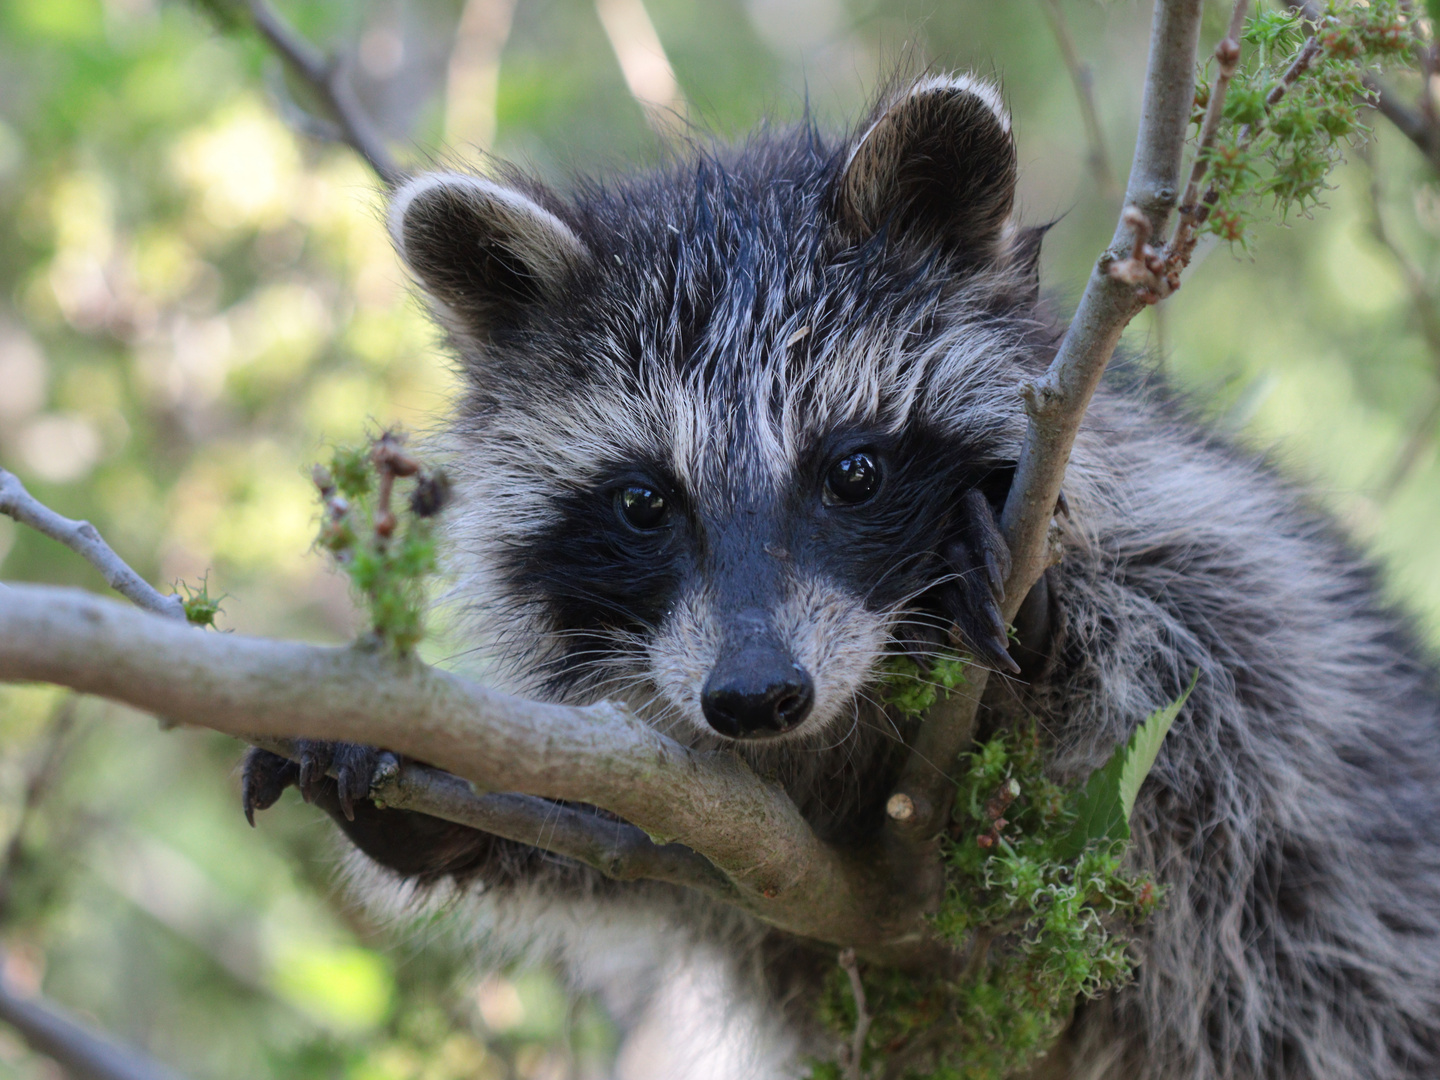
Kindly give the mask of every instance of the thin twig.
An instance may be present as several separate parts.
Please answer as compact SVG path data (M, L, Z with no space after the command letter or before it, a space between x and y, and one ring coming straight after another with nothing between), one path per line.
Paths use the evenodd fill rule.
M59 1007L42 999L21 997L9 986L3 975L3 956L0 956L0 1021L11 1025L32 1049L56 1062L72 1080L181 1080L180 1075L139 1050L93 1030Z
M345 64L337 57L327 57L302 37L264 0L249 0L248 8L256 29L279 55L295 76L305 83L325 106L338 126L344 141L359 153L388 187L393 188L405 180L405 173L396 163L385 144L384 138L361 104L348 77Z
M872 1019L868 1006L854 948L846 948L839 953L838 963L847 975L856 1009L856 1020L851 1039L848 1058L845 1064L847 1080L864 1080L863 1053Z
M1012 557L1012 570L1005 583L1002 615L1010 623L1031 589L1054 559L1050 531L1070 452L1086 409L1125 326L1144 305L1133 288L1109 275L1110 265L1132 254L1136 235L1132 218L1123 215L1110 245L1097 261L1075 315L1047 372L1023 391L1030 422L1001 520ZM1124 204L1145 217L1150 235L1161 236L1178 198L1183 148L1193 102L1193 84L1203 0L1156 0L1140 126ZM988 679L988 670L973 664L968 667L965 689L930 711L903 770L897 791L908 796L915 811L907 820L887 819L887 833L903 842L929 839L939 832L949 808L950 768L971 740L978 706Z
M1094 82L1091 67L1080 59L1060 0L1043 0L1062 59L1070 75L1086 132L1088 147L1088 164L1102 194L1108 195L1115 193L1116 181L1105 146L1103 134L1094 97Z
M1290 65L1266 96L1265 101L1267 115L1284 97L1294 85L1310 68L1323 50L1318 38L1313 36L1308 38ZM1253 131L1248 124L1241 129L1241 142L1248 142L1259 130L1258 125Z
M14 474L0 468L0 512L74 550L100 572L111 587L141 608L174 619L186 621L183 599L175 594L166 595L158 592L120 558L89 522L68 519L50 509L33 497Z

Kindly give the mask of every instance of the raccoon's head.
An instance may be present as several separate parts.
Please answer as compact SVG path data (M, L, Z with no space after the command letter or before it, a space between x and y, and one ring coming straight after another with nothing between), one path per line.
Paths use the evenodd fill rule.
M685 163L610 184L582 183L566 198L514 173L502 182L453 173L422 176L397 193L390 222L400 254L425 287L463 360L469 390L457 416L459 508L453 538L465 593L494 652L508 661L517 689L570 698L625 697L686 738L843 737L889 651L933 652L958 622L969 647L1009 662L988 611L981 536L1005 493L1023 426L1015 384L1040 362L1042 332L1033 319L1038 234L1010 226L1016 163L1009 121L993 88L964 77L927 79L888 99L853 139L831 146L812 128L759 136L733 151L695 151Z

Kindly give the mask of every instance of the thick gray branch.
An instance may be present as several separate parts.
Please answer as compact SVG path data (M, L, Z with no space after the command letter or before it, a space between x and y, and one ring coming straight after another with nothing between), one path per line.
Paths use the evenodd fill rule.
M1125 326L1143 306L1134 288L1109 274L1110 264L1125 257L1134 242L1134 230L1121 217L1111 244L1095 265L1077 311L1046 374L1023 390L1029 422L1016 473L1002 516L1002 526L1012 554L1012 570L1006 582L1003 616L1011 622L1027 594L1052 560L1047 537L1072 447L1085 411ZM1203 0L1156 0L1140 125L1124 205L1144 215L1150 236L1162 236L1179 194L1184 140L1194 98L1194 77ZM972 664L966 687L930 713L921 729L896 791L908 796L915 810L891 829L912 837L932 837L944 821L950 798L949 772L972 739L975 713L990 673Z
M781 787L761 779L731 754L690 750L610 703L578 708L518 699L419 663L357 648L322 647L195 631L75 590L36 586L0 588L0 681L47 681L120 701L163 717L236 735L344 740L382 746L445 769L489 791L511 791L600 807L637 826L659 844L680 843L705 857L734 887L734 902L775 927L896 959L913 959L927 937L914 908L896 902L883 853L842 851L819 841Z
M338 59L326 57L301 36L264 0L249 0L250 15L258 31L279 55L293 74L307 85L324 105L338 126L343 140L360 154L388 187L394 188L405 179L405 174L394 161L381 134L369 117L354 92L343 65Z
M141 608L174 619L187 620L181 596L160 594L121 559L88 521L78 521L66 518L45 506L28 493L18 478L4 469L0 469L0 512L74 550L99 571L111 587Z

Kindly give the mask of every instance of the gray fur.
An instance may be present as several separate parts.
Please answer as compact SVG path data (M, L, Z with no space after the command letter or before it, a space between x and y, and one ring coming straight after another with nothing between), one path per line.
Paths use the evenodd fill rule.
M1112 378L1095 400L1068 472L1063 562L1049 574L1054 638L1030 681L991 679L986 725L1033 713L1056 740L1055 773L1078 778L1101 763L1147 713L1173 700L1198 668L1199 679L1137 804L1135 862L1165 882L1169 902L1146 929L1138 983L1106 1000L1083 1004L1046 1075L1134 1080L1383 1080L1440 1076L1440 719L1435 674L1401 620L1378 602L1373 572L1299 492L1254 456L1208 435L1154 385ZM1051 358L1056 334L1037 313L1031 237L1008 221L1011 191L981 186L954 220L936 221L924 200L887 204L886 176L925 186L897 130L950 137L931 94L956 94L980 152L1012 156L1008 123L992 89L930 79L887 103L859 131L887 139L829 146L815 132L775 133L613 186L582 185L566 199L515 176L507 189L458 179L533 229L501 254L535 266L536 295L464 296L416 244L454 221L415 219L413 190L398 197L394 228L406 258L435 293L471 380L453 430L459 498L451 545L472 630L512 689L579 700L623 696L683 741L719 746L700 713L697 694L726 629L723 588L696 570L657 622L599 633L604 649L563 685L554 679L571 633L544 595L517 576L515 553L560 522L560 500L602 482L609 465L638 455L664 464L717 537L795 488L810 446L848 424L897 434L920 429L1013 462L1025 427L1016 385ZM816 678L817 708L790 741L734 748L782 780L820 831L842 836L869 828L899 764L904 724L877 709L865 693L886 647L915 614L914 597L878 606L758 537L745 565L770 581L777 630ZM733 985L764 995L758 967L774 937L705 905L657 888L552 890L542 882L447 894L498 942L520 942L569 962L580 981L613 982L615 958L728 957ZM757 996L742 1008L772 1052L735 1066L737 1076L789 1076L802 1036L767 1030L772 1010ZM397 908L415 899L403 885L377 883Z

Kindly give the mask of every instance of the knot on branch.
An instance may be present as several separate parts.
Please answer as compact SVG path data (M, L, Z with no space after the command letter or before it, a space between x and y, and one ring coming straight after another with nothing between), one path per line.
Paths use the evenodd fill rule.
M1133 287L1137 297L1146 304L1154 304L1179 288L1179 270L1168 270L1164 253L1149 244L1152 231L1149 218L1136 206L1128 206L1122 214L1122 222L1133 231L1134 240L1130 255L1126 258L1111 262L1107 270L1109 277Z

